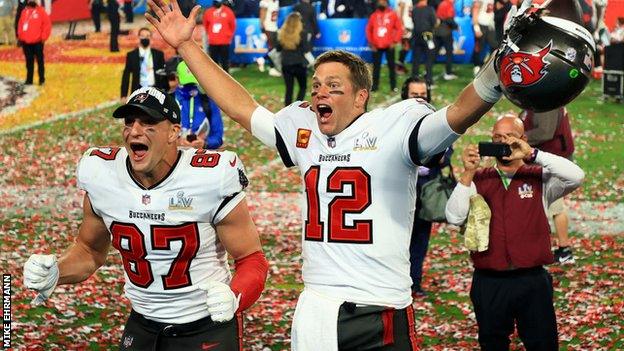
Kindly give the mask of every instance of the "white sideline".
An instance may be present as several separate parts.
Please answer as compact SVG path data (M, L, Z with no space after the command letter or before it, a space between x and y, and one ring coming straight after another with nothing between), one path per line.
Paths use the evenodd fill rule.
M77 111L61 114L55 116L49 119L44 120L31 123L30 124L22 125L9 129L0 131L0 135L4 135L24 130L42 125L48 123L86 114L94 111L100 109L108 107L113 106L119 102L119 100L111 100L97 105L93 107Z

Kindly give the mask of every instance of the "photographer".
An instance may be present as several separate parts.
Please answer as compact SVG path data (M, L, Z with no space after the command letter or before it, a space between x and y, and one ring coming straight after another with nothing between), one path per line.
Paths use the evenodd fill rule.
M480 152L475 145L468 146L461 155L465 170L447 203L446 216L449 224L464 225L469 214L470 198L477 194L482 196L491 212L488 247L482 252L471 252L471 258L475 269L470 293L479 329L479 343L483 350L508 350L510 341L509 337L517 324L519 337L528 350L558 350L557 327L553 302L552 278L543 266L553 263L550 239L550 230L545 209L553 202L579 187L584 177L584 172L570 160L528 146L522 121L515 116L504 115L494 124L491 141L504 144L500 149L490 144L492 152ZM480 156L496 156L496 166L479 169Z

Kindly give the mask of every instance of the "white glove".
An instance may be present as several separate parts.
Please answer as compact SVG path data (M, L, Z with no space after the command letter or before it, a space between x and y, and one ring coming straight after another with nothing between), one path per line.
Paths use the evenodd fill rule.
M524 15L532 6L532 0L524 0L519 8L515 5L512 6L509 11L504 22L504 33L506 34L509 29L514 23L518 19ZM546 6L548 4L544 4L540 7Z
M494 67L494 63L496 55L496 51L493 51L490 55L490 59L484 64L479 73L473 82L473 86L481 99L489 103L496 103L502 95L502 92L499 85L499 78ZM518 8L514 5L508 13L504 26L505 35L507 35L509 31L514 25L521 18L533 7L532 0L524 0L520 8ZM508 44L513 46L513 42ZM545 2L542 7L546 5Z
M240 299L240 294L238 298L227 284L217 281L209 281L200 285L198 288L205 291L207 296L206 304L212 320L216 322L225 322L232 319L238 308Z
M59 277L59 271L56 257L53 255L45 255L33 254L27 261L24 266L24 274L23 272L24 285L28 288L38 291L39 293L35 299L33 299L32 304L37 305L41 304L51 295L57 284Z

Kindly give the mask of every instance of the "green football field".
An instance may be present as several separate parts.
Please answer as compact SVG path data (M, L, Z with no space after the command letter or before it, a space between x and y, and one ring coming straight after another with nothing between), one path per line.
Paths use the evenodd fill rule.
M2 239L1 268L3 274L12 274L13 346L17 349L51 350L116 349L130 305L123 295L123 275L119 253L111 251L107 262L94 276L82 284L58 287L44 307L33 308L28 303L35 294L23 288L21 270L30 253L60 253L73 241L81 218L81 194L76 185L74 172L78 159L89 146L121 145L121 125L110 117L113 108L105 108L0 136L0 186L0 202L3 214L0 218L0 235ZM585 170L586 178L584 185L570 196L579 214L576 227L588 229L574 231L571 235L577 261L575 265L549 267L554 278L556 307L562 350L624 350L623 312L624 308L624 243L621 220L601 224L601 213L621 213L624 196L624 105L602 100L600 83L595 80L569 108L576 145L575 161ZM301 259L299 199L300 182L297 170L284 170L277 155L225 117L225 148L238 152L245 165L251 182L248 196L251 212L258 227L270 267L266 290L260 300L245 315L245 343L250 350L281 350L289 348L289 327L298 294L302 288L300 267ZM415 301L417 335L423 350L476 350L476 324L468 296L472 269L467 254L461 247L461 238L456 231L444 226L435 226L425 267L424 289L429 292L425 298ZM273 111L282 107L283 81L259 72L253 65L233 72L234 77L250 90L257 100ZM460 151L466 144L488 139L490 129L499 113L519 110L507 101L502 101L454 145ZM436 81L433 104L440 107L451 102L471 79L471 66L458 66L459 79L451 82ZM383 106L397 100L396 94L389 91L385 69L380 90L371 100L372 107ZM454 163L459 171L461 167L457 151ZM435 73L440 77L442 66L438 65ZM512 347L522 349L517 343Z

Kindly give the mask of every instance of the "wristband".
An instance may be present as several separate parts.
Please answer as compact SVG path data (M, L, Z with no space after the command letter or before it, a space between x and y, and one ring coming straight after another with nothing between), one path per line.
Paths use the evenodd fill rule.
M235 273L231 281L230 287L234 294L240 298L237 312L243 311L252 305L260 296L264 288L265 283L268 271L268 263L262 251L257 251L249 255L235 261Z
M494 51L488 60L483 66L473 81L473 86L476 92L483 101L494 104L501 98L502 94L499 84L499 77L494 67L494 63L496 55L496 51Z

